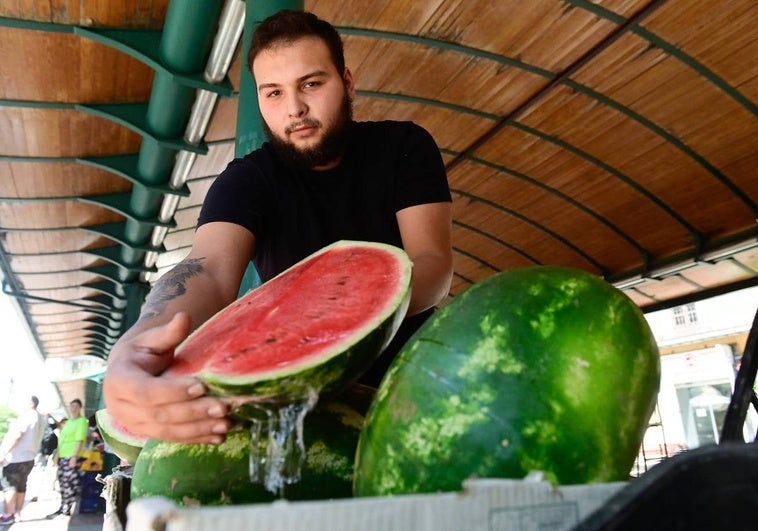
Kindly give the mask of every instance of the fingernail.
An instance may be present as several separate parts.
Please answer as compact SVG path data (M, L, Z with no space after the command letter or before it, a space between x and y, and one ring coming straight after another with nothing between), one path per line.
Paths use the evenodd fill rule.
M212 428L212 433L219 434L223 434L227 433L228 429L227 424L225 423L219 423Z
M212 417L221 417L225 416L226 412L225 408L219 404L215 404L208 409L208 415Z
M205 387L201 382L197 382L190 386L187 390L189 396L194 397L202 396L205 392Z

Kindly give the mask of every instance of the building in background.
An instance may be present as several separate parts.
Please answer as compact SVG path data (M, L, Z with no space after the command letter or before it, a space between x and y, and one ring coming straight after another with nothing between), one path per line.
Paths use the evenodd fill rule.
M656 338L661 354L661 383L656 410L651 419L636 466L636 472L640 473L661 460L684 450L718 442L726 411L731 399L737 372L749 332L758 308L758 286L712 298L645 315ZM743 433L746 441L753 441L758 427L758 412L750 405Z

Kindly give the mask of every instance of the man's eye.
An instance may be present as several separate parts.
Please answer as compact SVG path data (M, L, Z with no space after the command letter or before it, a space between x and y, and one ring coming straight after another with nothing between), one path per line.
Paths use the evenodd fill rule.
M320 85L320 82L316 81L309 81L304 84L304 88L310 88L315 87Z
M273 90L267 94L267 97L276 97L280 95L282 91L278 90Z

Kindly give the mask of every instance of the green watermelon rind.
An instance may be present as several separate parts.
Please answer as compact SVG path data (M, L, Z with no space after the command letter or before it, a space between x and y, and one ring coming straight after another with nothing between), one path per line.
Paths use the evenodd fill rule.
M130 488L132 500L144 497L162 496L184 506L202 506L256 503L269 503L279 498L260 485L251 483L247 474L250 448L250 432L239 426L227 434L226 441L218 445L186 444L149 439L135 465ZM306 416L304 433L306 456L301 472L301 482L285 486L281 495L287 500L307 500L348 498L352 496L352 486L355 449L364 418L353 406L336 400L324 403Z
M96 410L95 417L98 429L104 441L113 453L126 462L131 465L135 463L147 439L132 434L127 432L114 423L107 409Z
M337 247L348 246L362 246L385 250L396 257L401 274L396 295L387 301L384 311L327 352L317 356L311 356L299 364L291 364L285 369L259 372L254 375L227 375L208 370L201 370L195 375L206 383L211 393L220 396L250 396L264 402L291 402L308 396L312 392L328 395L332 395L343 390L366 370L391 340L405 317L410 300L411 290L412 262L401 248L382 243L341 240L324 248L279 274L280 277L310 259ZM182 344L188 343L205 325L201 325ZM178 345L177 354L181 353L182 345Z
M356 456L355 495L370 496L461 490L462 482L470 476L520 479L533 470L540 470L556 485L627 480L656 401L660 377L660 363L656 342L640 310L627 296L596 276L569 268L543 266L499 273L473 286L437 312L408 341L389 370L368 413ZM594 328L594 335L578 333L564 337L573 326L574 331ZM578 311L585 306L597 311ZM532 352L527 359L519 352Z

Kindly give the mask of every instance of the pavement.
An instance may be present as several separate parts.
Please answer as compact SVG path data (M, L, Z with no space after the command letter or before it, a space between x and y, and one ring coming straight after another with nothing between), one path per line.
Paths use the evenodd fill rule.
M55 488L55 468L35 466L29 478L25 503L21 513L21 520L8 525L0 525L0 531L101 531L103 527L103 513L83 513L70 516L59 515L52 519L47 519L46 516L57 510L60 505L60 494Z

